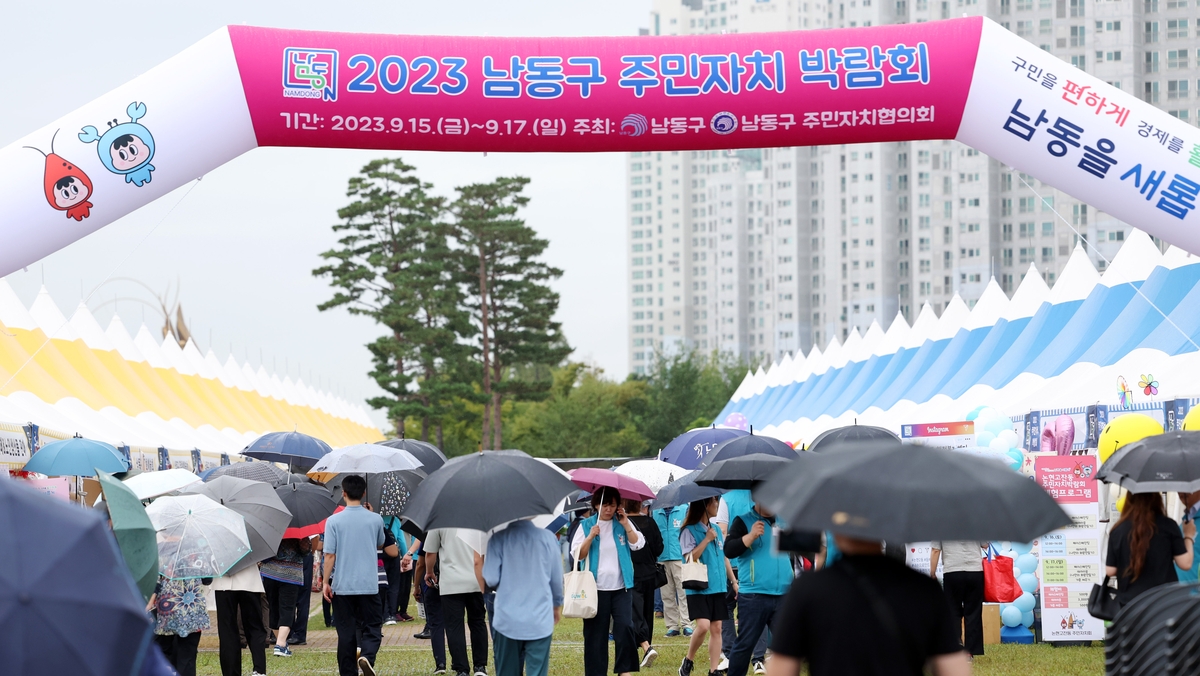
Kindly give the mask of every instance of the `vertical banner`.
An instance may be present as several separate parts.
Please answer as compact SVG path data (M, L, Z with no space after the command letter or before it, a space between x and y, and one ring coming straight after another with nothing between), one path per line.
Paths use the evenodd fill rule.
M1108 405L1093 405L1087 407L1086 415L1087 425L1087 448L1097 448L1099 441L1099 437L1108 421Z
M39 426L31 422L23 427L28 445L29 453L30 456L40 450Z
M158 470L166 470L172 468L169 451L164 447L158 447Z
M192 471L198 474L203 470L201 452L198 448L191 451Z
M1102 580L1102 533L1099 521L1099 490L1094 478L1098 459L1093 455L1053 456L1036 457L1035 464L1036 480L1059 504L1072 520L1071 526L1051 532L1040 539L1039 585L1041 603L1042 635L1043 641L1103 640L1105 635L1104 623L1087 613L1087 602L1092 586Z
M230 460L227 453L222 453L220 457L220 465L225 466L230 464Z
M911 424L901 426L901 439L903 443L922 445L953 450L976 447L974 421L960 421L958 422Z
M134 467L133 462L131 450L129 446L125 444L117 447L117 450L122 454L128 465L131 469Z

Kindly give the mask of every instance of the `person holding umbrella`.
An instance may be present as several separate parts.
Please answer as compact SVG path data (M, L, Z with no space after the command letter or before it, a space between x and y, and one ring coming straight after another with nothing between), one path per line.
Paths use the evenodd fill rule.
M584 561L596 580L598 593L596 616L583 621L585 676L606 676L608 669L608 640L610 621L615 645L614 673L625 675L640 670L632 614L632 592L635 582L631 553L645 547L645 540L619 505L619 495L617 489L602 487L594 493L591 501L595 514L583 520L572 540L571 548L576 561Z
M298 598L303 589L305 556L311 552L311 544L309 538L286 538L281 541L276 556L263 561L260 567L260 571L270 608L270 628L276 632L276 644L274 648L274 657L292 657L287 640L295 619Z
M161 577L159 583L147 606L147 610L153 612L155 617L155 640L179 676L195 676L198 647L202 631L211 628L206 607L205 587L212 582L211 578L174 579Z
M723 536L712 520L717 514L719 499L714 496L690 503L680 536L681 555L707 567L707 588L700 590L686 589L689 615L696 624L687 652L678 670L679 676L690 676L694 666L694 659L707 634L709 637L709 675L719 674L718 666L721 661L722 647L721 633L723 621L727 618L726 594L731 585L736 593L737 583L730 566L722 551Z
M323 597L331 603L338 639L337 657L340 676L357 676L360 668L368 676L375 676L374 661L382 639L383 610L378 588L377 548L385 543L383 519L363 507L362 502L367 487L365 478L355 475L345 477L342 485L346 509L327 518L325 529L323 577ZM362 636L361 647L358 638L359 632Z
M652 666L658 655L652 646L654 611L654 591L657 587L656 583L657 571L657 558L662 554L664 547L662 536L654 519L643 512L641 500L627 500L623 501L625 510L634 526L646 539L646 546L631 554L634 570L635 583L633 601L633 612L636 640L645 653L639 667L648 668Z
M239 618L246 637L245 642L251 655L252 675L263 675L267 674L266 661L267 634L262 611L262 600L264 593L263 579L257 566L253 566L214 579L210 589L214 592L219 643L219 659L222 676L242 676L242 665L241 642L239 636Z
M682 555L679 548L679 533L687 512L687 505L680 505L669 509L657 509L652 512L654 520L660 531L664 545L663 551L659 558L659 563L664 566L667 578L667 584L661 588L664 621L667 629L665 637L675 637L681 634L688 636L692 635L691 622L687 609L685 591L682 585Z
M1186 522L1182 528L1166 515L1161 494L1147 492L1127 494L1121 516L1110 533L1106 559L1106 576L1116 577L1118 582L1117 602L1123 607L1138 596L1160 585L1178 582L1175 566L1185 570L1192 568L1196 527L1193 521Z
M756 674L765 671L765 645L761 653L756 649L759 643L765 643L765 634L772 624L779 604L794 578L794 573L789 556L776 552L773 546L775 515L757 502L748 512L733 517L723 548L725 556L732 562L737 561L736 572L739 581L737 599L739 619L736 638L728 653L728 676L745 676L753 660Z

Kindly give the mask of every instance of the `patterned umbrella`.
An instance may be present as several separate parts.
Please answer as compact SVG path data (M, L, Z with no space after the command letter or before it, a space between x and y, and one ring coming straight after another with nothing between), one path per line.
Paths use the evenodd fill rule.
M228 476L263 482L273 485L282 485L288 481L288 472L269 462L240 462L222 466L213 469L203 480L211 481L222 476Z

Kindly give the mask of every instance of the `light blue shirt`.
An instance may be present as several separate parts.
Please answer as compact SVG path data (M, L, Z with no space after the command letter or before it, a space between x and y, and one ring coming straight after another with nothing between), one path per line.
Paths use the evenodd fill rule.
M483 568L483 576L487 586L496 589L495 612L492 622L495 631L510 639L525 641L540 640L552 635L554 630L553 608L563 605L563 578L562 563L555 536L526 520L519 520L493 535L489 542Z
M332 586L334 594L355 595L375 595L379 592L377 550L385 541L383 520L380 516L359 506L346 508L342 511L329 517L326 523L324 542L324 553L336 555Z

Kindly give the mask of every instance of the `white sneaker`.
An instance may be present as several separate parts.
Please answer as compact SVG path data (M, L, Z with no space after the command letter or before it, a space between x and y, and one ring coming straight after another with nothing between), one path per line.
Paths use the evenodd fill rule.
M651 667L654 663L658 656L657 651L651 647L646 653L640 664L640 669L646 669Z
M366 657L360 656L357 661L357 664L363 676L376 676L376 672L373 666Z
M474 672L474 676L488 676L485 668L477 668Z
M729 666L729 660L722 652L721 656L721 660L717 667L716 671L727 671Z
M754 674L759 675L766 673L765 664L761 661L755 661L753 665L753 670Z

